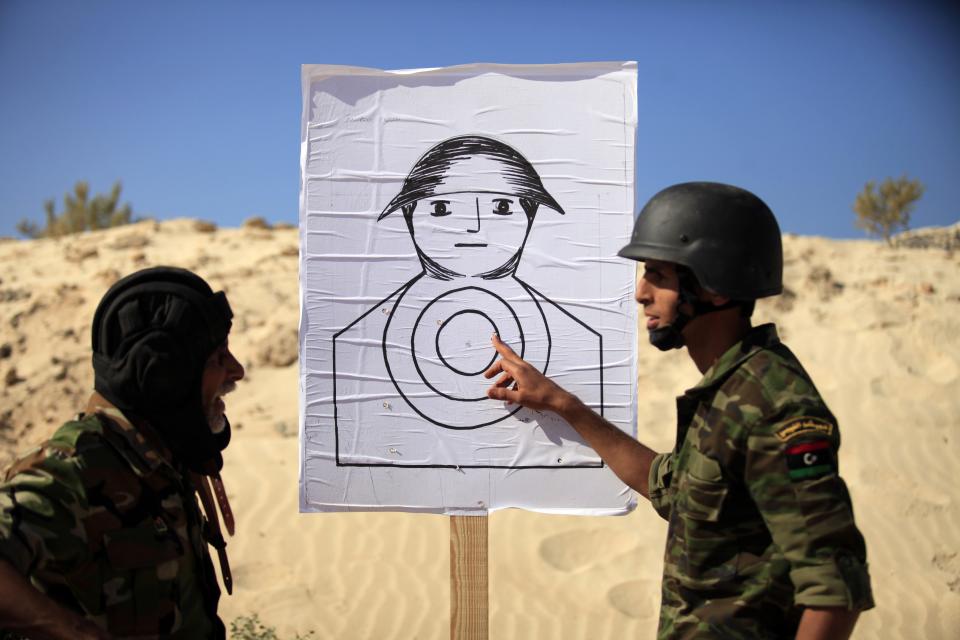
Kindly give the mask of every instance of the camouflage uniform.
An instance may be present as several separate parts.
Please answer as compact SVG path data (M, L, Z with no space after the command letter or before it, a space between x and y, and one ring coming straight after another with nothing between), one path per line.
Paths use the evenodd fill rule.
M148 427L133 427L121 412L96 395L87 413L64 425L43 446L13 465L0 489L0 553L56 601L96 622L117 637L202 639L225 637L225 630L216 612L219 590L204 537L205 521L198 507L192 482L170 464L168 456L148 440Z
M855 524L849 493L838 472L836 455L840 440L836 422L796 357L779 340L774 325L762 325L729 350L706 373L701 382L678 399L678 429L676 450L656 456L649 475L651 502L658 513L669 522L658 638L781 638L794 636L804 606L865 610L873 606L864 541Z

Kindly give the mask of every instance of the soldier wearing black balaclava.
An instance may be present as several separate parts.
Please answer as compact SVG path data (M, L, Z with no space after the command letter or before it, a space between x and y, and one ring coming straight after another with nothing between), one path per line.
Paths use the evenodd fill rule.
M95 374L95 389L120 410L148 421L159 431L176 459L192 471L200 473L216 473L222 468L221 451L230 443L229 423L215 433L210 429L201 401L201 380L207 358L227 339L233 315L224 292L214 293L202 279L189 271L162 267L138 272L116 283L102 299L93 321L93 363Z
M159 267L140 271L118 281L105 293L91 323L95 390L84 412L58 429L38 450L13 465L0 489L0 630L32 637L66 638L151 637L222 639L227 634L217 612L220 593L208 546L216 548L228 593L232 583L215 501L228 532L233 533L233 519L219 475L230 433L222 399L244 375L243 368L230 352L227 342L232 314L224 292L214 293L202 278L181 268Z

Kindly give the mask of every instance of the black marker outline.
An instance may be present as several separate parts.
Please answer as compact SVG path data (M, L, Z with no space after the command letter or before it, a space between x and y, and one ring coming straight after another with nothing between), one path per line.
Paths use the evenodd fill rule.
M424 414L404 395L395 378L387 357L386 336L396 308L407 292L419 279L428 274L443 281L462 276L441 268L432 270L429 258L422 253L413 234L411 215L418 200L442 194L437 188L441 186L444 173L457 159L479 154L495 157L503 166L504 176L514 187L529 220L523 242L514 256L501 267L476 276L486 280L513 277L530 296L540 313L547 335L547 352L542 373L547 373L552 352L552 339L548 322L538 296L598 338L600 415L604 414L603 336L564 308L516 276L515 272L531 228L538 204L562 213L566 213L544 188L536 171L528 161L514 149L505 143L482 136L458 136L435 145L417 161L404 183L403 189L382 211L378 220L399 209L403 210L423 271L369 309L333 336L333 389L336 465L347 467L395 467L465 469L551 469L602 468L606 466L603 461L567 465L405 464L398 462L354 463L343 462L340 457L339 414L337 403L337 339L393 297L398 297L388 314L381 344L384 364L394 386L407 405L427 421L440 427L459 430L474 429L500 422L518 412L522 406L493 421L470 427L456 427L443 424ZM411 355L416 369L424 383L437 394L452 400L470 402L441 393L427 381L417 362L415 344L416 331L427 308L446 295L467 289L476 289L493 296L502 302L514 317L521 334L521 358L524 354L523 330L515 311L502 297L482 287L468 286L446 292L428 303L418 316L411 333ZM469 312L479 313L489 320L499 336L499 329L495 321L480 310L464 309L453 314L442 323L437 331L434 345L438 357L448 369L461 376L471 377L478 375L460 371L450 365L439 352L439 331L455 316ZM481 243L456 243L457 247L475 247ZM477 193L501 193L476 189Z
M443 298L465 290L474 289L490 295L500 301L511 314L518 330L520 343L520 354L522 358L526 350L525 339L522 326L516 313L510 305L500 296L480 287L472 286L467 286L450 290L438 296L425 305L418 316L411 332L411 355L415 367L422 381L433 391L440 396L459 402L469 402L487 400L486 395L476 398L458 398L447 394L434 387L424 374L418 362L416 344L416 336L417 330L421 325L421 321L431 306ZM494 321L483 313L474 309L459 310L455 315L469 311L479 313L490 320L499 336L499 329ZM394 384L398 391L412 407L412 404L403 393L392 374L388 365L388 371ZM386 349L386 337L392 315L384 331L383 349L385 362L387 358ZM454 427L427 418L439 426L456 429L473 428L477 427ZM447 364L447 367L462 375L469 375L458 371ZM437 330L438 337L442 325ZM481 371L472 375L480 375ZM451 316L445 322L450 320Z
M493 332L499 339L500 335L499 330L495 322L486 314L481 311L470 309L466 309L457 312L450 316L441 324L436 333L435 340L435 351L437 356L440 360L447 368L464 377L472 377L480 374L486 371L497 359L496 350L488 363L475 372L467 372L459 370L448 362L441 351L440 346L440 336L442 332L455 317L469 313L479 315L487 319L493 329Z
M392 309L385 324L381 346L384 361L388 374L396 389L407 405L423 418L431 423L444 428L458 430L469 430L491 425L501 421L513 415L523 407L518 406L506 414L491 421L464 427L459 427L443 423L427 415L410 400L400 387L391 368L387 354L387 334L394 315ZM523 331L516 313L508 303L499 296L479 287L472 285L451 290L446 292L432 301L420 312L411 332L411 358L414 353L413 339L422 318L427 308L442 297L467 289L475 289L491 295L501 301L512 314L520 332L521 338L521 354L525 354L525 345L522 339ZM465 399L455 398L442 393L431 385L425 378L414 356L413 363L418 373L425 384L436 393L451 400L463 402L489 400L486 396L474 399ZM406 291L403 291L394 304L394 309L400 304ZM550 350L548 331L548 355ZM420 278L413 279L411 284Z

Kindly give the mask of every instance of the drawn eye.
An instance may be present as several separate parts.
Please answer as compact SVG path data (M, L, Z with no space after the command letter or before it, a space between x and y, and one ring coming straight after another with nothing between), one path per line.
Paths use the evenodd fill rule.
M506 199L494 199L494 206L493 213L500 215L511 215L513 212L510 207L512 200Z
M448 215L453 212L448 209L449 201L444 201L441 200L437 201L432 201L431 204L433 208L431 212L431 216L440 217Z

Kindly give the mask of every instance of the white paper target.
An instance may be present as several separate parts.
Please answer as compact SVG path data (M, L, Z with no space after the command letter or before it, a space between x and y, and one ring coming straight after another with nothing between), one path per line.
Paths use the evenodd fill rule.
M634 433L636 404L634 264L614 255L629 238L633 211L636 71L632 62L525 66L481 65L403 72L305 65L301 192L301 510L388 509L454 513L483 511L510 506L575 513L620 513L632 507L632 496L571 427L553 413L532 411L485 397L491 382L482 374L497 358L490 336L496 334L522 357L624 431Z

